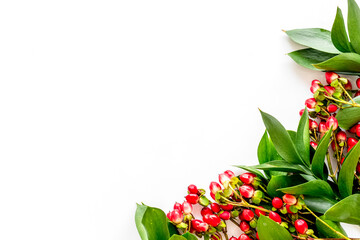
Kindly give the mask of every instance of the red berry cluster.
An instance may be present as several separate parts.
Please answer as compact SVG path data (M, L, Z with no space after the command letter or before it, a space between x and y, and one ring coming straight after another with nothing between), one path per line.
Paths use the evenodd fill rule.
M354 97L360 96L360 77L356 81L356 85L357 89L354 89L351 83L347 78L343 78L333 72L326 72L325 77L327 85L323 85L320 81L316 79L312 81L310 90L313 94L313 98L310 98L305 101L305 105L309 110L309 126L311 141L310 143L313 148L316 149L321 139L331 127L333 131L331 146L334 153L334 157L337 161L337 166L334 172L331 166L329 166L331 174L334 177L344 161L347 152L359 141L360 135L360 122L354 125L350 130L346 131L339 128L336 116L338 110L351 105L360 107L360 105L353 101ZM357 174L360 175L360 163L357 164ZM302 109L299 114L302 115L305 109Z
M303 218L300 211L304 209L305 204L302 196L297 197L286 193L282 198L277 197L273 198L269 197L266 191L266 186L254 173L244 173L237 177L232 171L228 170L223 173L219 174L219 182L211 182L209 188L212 201L205 196L205 190L199 189L194 185L189 185L188 189L188 193L185 197L183 204L175 203L174 209L166 215L172 223L178 228L181 233L189 232L201 237L207 235L214 240L226 239L235 240L243 240L260 239L257 230L257 221L261 214L268 217L282 226L295 236L305 238L314 234L313 230L309 230L307 220L310 225L314 223L310 220ZM228 238L227 234L227 226L232 223L240 228L243 233L240 236ZM200 218L195 218L193 211L193 205L201 205Z

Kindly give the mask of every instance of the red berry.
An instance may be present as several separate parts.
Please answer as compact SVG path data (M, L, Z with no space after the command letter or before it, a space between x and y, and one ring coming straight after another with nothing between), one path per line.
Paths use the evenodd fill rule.
M173 209L175 210L176 209L180 211L182 211L182 205L181 204L176 202L174 205Z
M276 198L273 198L272 202L272 206L277 209L278 209L282 208L283 204L283 201L278 197L274 197Z
M325 74L326 82L329 84L331 84L332 81L340 77L339 76L339 75L333 72L326 72Z
M278 222L280 225L281 221L281 218L279 214L275 212L271 211L269 214L269 218L276 222Z
M320 81L315 79L315 80L312 81L310 89L311 92L314 93L320 88L319 84L321 84Z
M265 212L259 209L255 209L255 213L257 216L264 215L265 217L266 213ZM259 206L259 208L265 209L263 207Z
M349 131L352 133L356 133L356 129L359 124L355 124L357 125L352 126Z
M240 175L240 179L243 183L247 184L251 184L254 180L254 179L256 176L255 174L251 173L244 173Z
M191 185L188 186L188 192L192 194L198 194L198 189L196 185L191 184Z
M226 211L231 211L233 209L233 205L229 204L225 205L220 205L221 209L225 210Z
M239 240L252 240L249 236L245 234L241 234L238 239Z
M357 91L354 96L355 97L359 96L360 95L360 91Z
M220 224L221 220L220 217L214 214L208 214L203 217L204 222L214 227L216 227Z
M310 119L309 120L309 129L311 130L315 130L319 127L318 126L317 122Z
M352 85L350 81L348 80L346 84L344 86L345 90L352 90Z
M335 92L336 89L334 87L330 86L326 86L324 87L325 89L325 95L328 96L332 96Z
M191 224L192 228L196 230L198 232L203 232L207 231L209 227L208 224L202 221L197 219L193 219L192 221L191 219Z
M244 209L240 215L243 220L250 221L254 218L254 214L251 210L247 209Z
M338 127L338 122L336 118L332 116L328 118L326 122L326 128L329 129L330 129L331 125L332 126L332 130L335 131Z
M219 182L223 185L230 182L231 179L228 177L229 176L224 173L220 173L222 174L219 174Z
M197 204L199 200L199 198L197 194L189 194L185 197L186 199L186 201L192 204Z
M294 224L296 231L297 231L301 234L305 234L307 232L308 228L308 224L302 219L297 219Z
M182 222L183 220L183 216L182 212L176 209L174 210L173 211L168 213L167 216L169 220L175 224L178 224Z
M184 201L182 205L182 210L185 215L191 214L193 209L192 205L190 203L186 201Z
M231 179L234 177L235 177L235 175L231 170L227 170L223 173L226 175Z
M204 216L208 214L214 214L212 210L210 208L206 207L204 207L203 209L202 207L201 214L203 216Z
M327 130L326 126L326 122L322 121L319 123L319 132L321 133L325 133Z
M239 240L237 238L232 236L229 240Z
M215 203L211 203L210 208L211 206L212 211L216 213L220 212L221 209L220 208L219 204Z
M310 109L314 109L317 103L315 98L310 98L306 100L305 103L306 107Z
M250 198L253 197L255 190L251 185L245 184L243 185L239 188L240 192L241 195L246 198Z
M356 128L356 134L359 138L360 136L360 125L358 124Z
M345 157L342 157L341 161L340 162L341 166L342 165L345 159Z
M244 232L246 232L250 230L250 225L245 221L241 221L240 224L240 229Z
M339 143L347 141L346 140L347 136L345 132L343 131L339 131L336 135L336 139Z
M336 105L332 104L331 103L328 107L327 105L327 109L329 113L333 113L337 111L338 107Z
M260 240L258 233L257 231L256 233L256 239L259 240Z
M306 109L302 109L299 111L299 115L302 116L305 110Z
M311 140L310 144L316 151L318 144L312 141Z
M213 200L216 200L215 194L211 192L210 191L210 195Z
M359 89L360 89L360 79L359 77L356 81L356 84Z
M221 190L221 187L219 183L215 182L211 182L209 187L211 192L214 194L217 194L215 193Z
M294 205L298 202L297 201L296 197L290 194L285 194L283 197L283 199L284 203L285 203L289 205Z
M224 220L229 220L231 216L230 212L226 211L225 211L220 214L219 215L220 218Z
M352 137L348 138L347 142L348 146L348 150L349 152L351 148L355 146L358 142L358 140L354 138L350 138Z

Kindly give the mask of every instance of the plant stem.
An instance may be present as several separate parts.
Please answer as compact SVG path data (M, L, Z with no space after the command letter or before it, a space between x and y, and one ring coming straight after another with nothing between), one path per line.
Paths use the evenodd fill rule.
M340 87L352 102L353 104L357 104L355 102L346 90L342 85L340 82L339 85Z
M328 96L325 95L326 98L340 103L350 105L353 107L360 107L360 105L356 103L350 103L343 100L339 100L332 97Z
M349 240L351 239L345 236L341 233L334 229L324 221L320 218L314 213L306 206L303 207L310 212L315 218L321 222L326 226L332 231L339 235L343 238Z
M330 175L329 175L333 180L337 185L337 180L333 172L333 170L330 157L329 152L327 152L326 156L329 169L330 173Z

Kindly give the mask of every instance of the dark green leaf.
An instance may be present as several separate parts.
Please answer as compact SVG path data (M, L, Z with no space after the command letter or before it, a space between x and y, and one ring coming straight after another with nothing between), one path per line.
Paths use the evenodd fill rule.
M344 198L352 194L354 178L354 175L358 161L359 161L360 153L360 140L350 151L346 156L343 164L340 171L338 179L338 183L340 194L343 198Z
M327 175L324 171L325 160L326 154L328 150L329 145L332 132L332 130L329 130L322 138L316 150L313 158L311 167L312 171L316 176L325 180L327 179Z
M347 22L350 40L352 46L357 53L360 53L360 10L355 0L348 0L348 22Z
M311 48L306 48L308 49L303 49L295 51L287 54L298 64L304 67L314 70L319 70L312 65L315 64L323 62L335 56L336 56L336 54L332 54L319 51Z
M252 173L256 175L263 180L265 180L267 183L267 178L265 178L263 174L261 172L254 168L249 166L241 165L236 165L233 167L237 167Z
M342 52L351 52L350 46L350 42L349 42L345 26L344 20L341 9L338 6L337 11L337 13L332 27L331 34L331 38L333 43L336 48Z
M344 199L336 204L328 210L325 214L326 219L338 222L342 222L351 224L355 224L360 225L360 194L354 194Z
M283 188L289 187L291 186L298 185L305 182L305 181L301 176L297 175L291 175L289 176L276 176L272 177L268 184L267 189L268 194L272 197L282 197L284 194L281 192L276 190Z
M286 34L294 41L302 45L325 52L330 53L341 53L334 46L331 39L331 35L330 31L324 29L318 28L307 28L305 29L297 29L286 31Z
M269 170L286 172L299 173L311 174L311 173L307 168L302 165L295 164L289 163L283 160L275 160L266 163L254 166L252 167L254 168L262 170Z
M305 203L312 211L323 214L330 208L335 204L337 203L337 201L325 198L326 197L317 197L305 196L305 200L304 198Z
M343 238L343 236L347 236L344 230L338 222L334 222L326 219L324 216L320 216L320 220L321 219L327 223L330 227L339 232L343 234L342 235L335 232L327 226L317 219L316 222L316 227L318 231L319 235L319 237L326 238Z
M188 240L198 240L198 238L194 235L188 232L182 235L182 236L186 238Z
M293 239L291 235L285 228L281 226L277 223L266 216L260 215L257 225L258 235L259 233L259 239L266 240L280 240L278 239L285 240L291 240Z
M145 205L141 205L137 204L137 208L135 216L135 220L138 231L140 236L142 240L166 240L170 238L169 230L167 224L167 219L165 214L161 209L149 207Z
M355 53L342 53L338 55L323 62L322 62L312 65L316 68L327 71L331 71L352 72L360 72L360 55Z
M349 108L341 109L340 109L336 116L339 126L344 129L349 129L354 125L360 121L360 107L348 107ZM355 98L354 97L354 101L360 104L360 96L359 96ZM345 105L346 108L348 105Z
M169 231L169 235L171 236L175 234L179 234L178 233L176 226L173 224L167 219L167 223Z
M264 112L260 111L265 125L267 130L269 133L270 137L274 144L275 148L281 157L285 160L291 163L299 164L303 164L303 162L296 150L295 146L289 134L279 121L272 116Z
M301 194L311 196L322 196L332 198L336 197L335 196L331 187L326 181L320 180L315 180L308 182L298 185L295 186L278 189L278 191L281 191L285 193L294 194Z
M309 167L310 164L310 147L309 126L309 120L308 113L307 109L305 109L300 119L296 135L295 145L296 147L298 152L304 161Z

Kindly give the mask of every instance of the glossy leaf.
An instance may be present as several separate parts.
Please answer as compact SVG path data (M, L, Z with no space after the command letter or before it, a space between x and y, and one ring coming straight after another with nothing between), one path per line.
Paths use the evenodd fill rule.
M348 107L350 108L340 109L336 116L336 118L338 121L339 126L344 129L349 129L354 125L360 121L360 107ZM360 96L359 96L355 98L354 97L354 101L360 104ZM347 106L346 104L345 107Z
M258 158L258 160L260 164L268 162L274 160L281 159L280 155L277 152L271 140L268 135L267 131L265 131L258 146L257 152ZM274 172L264 171L264 172L270 179L270 176L275 175L279 175L279 173L278 172Z
M360 72L360 55L356 53L342 53L338 55L325 61L320 63L314 64L314 67L322 70L329 71L353 72Z
M360 10L355 0L348 0L348 23L347 21L348 27L349 35L351 43L352 46L357 53L360 53Z
M278 191L282 191L283 193L296 194L300 194L312 196L322 196L330 198L334 198L335 196L331 187L326 181L320 180L315 180L308 182L298 185L295 186L278 189Z
M258 170L250 166L240 165L236 165L233 167L237 167L249 172L250 172L256 175L263 180L265 180L267 183L267 178Z
M319 143L315 152L312 162L311 168L313 173L318 177L324 180L328 179L327 178L327 174L324 171L326 153L327 153L329 145L332 132L330 129L322 138Z
M291 163L298 164L303 164L303 162L296 150L295 146L289 134L286 130L278 120L272 116L264 112L260 111L262 116L263 121L270 136L274 144L276 150L281 157L285 160Z
M268 240L280 240L278 239L285 240L291 240L293 239L291 235L285 228L281 226L277 223L266 216L260 215L257 225L257 230L259 235L259 239Z
M306 205L313 211L319 213L323 214L334 205L338 202L337 201L332 199L330 199L323 197L319 197L305 196L304 200Z
M194 235L188 232L182 235L174 235L168 240L198 240L198 238Z
M169 239L170 235L169 230L167 224L167 219L165 213L161 209L149 207L145 205L141 205L137 204L137 209L135 215L135 222L140 236L142 240L165 240Z
M180 235L173 235L173 236L168 239L171 240L186 240L188 239Z
M311 171L310 171L305 167L303 165L293 164L287 162L283 160L275 160L266 163L254 166L252 167L254 168L262 170L269 170L286 172L299 173L311 174Z
M296 145L297 150L304 161L309 167L310 164L310 147L309 126L309 120L308 113L307 109L305 109L301 117L296 134L295 147Z
M330 53L340 53L338 49L336 49L331 39L331 35L330 31L324 29L318 28L307 28L303 29L297 29L286 31L285 32L292 40L302 45L325 52Z
M355 224L360 225L360 194L354 194L342 200L330 208L325 214L326 219L338 222L342 222L351 224Z
M316 227L318 231L319 235L319 237L326 238L343 238L343 235L346 236L347 236L344 230L338 222L334 222L330 220L327 220L324 216L320 216L319 218L326 222L330 227L339 232L342 233L342 235L335 232L319 220L317 218L316 223Z
M298 64L309 69L316 70L320 70L312 65L315 64L320 63L332 58L333 57L337 55L319 51L311 48L306 48L308 49L303 49L295 51L287 54Z
M305 181L301 176L297 175L292 175L288 176L276 176L272 177L268 184L267 189L267 191L271 198L272 197L282 197L284 194L281 192L277 190L279 189L289 187L296 185L298 185L304 183Z
M343 164L340 171L338 179L338 183L340 195L344 198L352 194L353 189L354 175L358 161L359 161L360 153L360 140L350 151L346 156Z
M351 52L350 44L346 30L344 20L341 9L338 6L334 23L333 24L331 32L331 38L334 45L339 51L344 52Z

